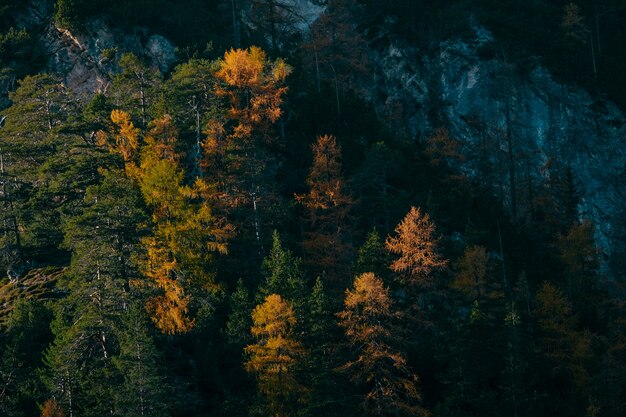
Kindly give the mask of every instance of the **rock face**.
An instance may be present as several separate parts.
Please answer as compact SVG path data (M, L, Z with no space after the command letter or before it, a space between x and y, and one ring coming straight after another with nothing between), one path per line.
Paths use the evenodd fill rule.
M46 61L44 71L61 76L68 87L77 93L90 95L107 89L110 74L116 71L115 62L121 53L132 52L149 60L152 66L157 67L164 73L171 68L176 59L175 48L170 41L158 34L150 34L145 28L135 27L124 31L110 28L103 19L96 19L87 23L80 33L75 33L56 27L52 18L52 2L45 0L32 0L26 9L15 18L17 25L31 31L42 33L40 40Z
M109 74L115 70L114 65L115 59L111 59L111 55L129 52L149 58L152 66L157 67L163 72L167 71L173 64L176 59L174 46L164 37L156 34L150 35L144 28L135 28L129 32L123 32L109 28L103 20L93 20L87 24L84 30L77 34L50 25L44 39L45 50L49 53L47 67L49 71L63 76L68 87L78 93L90 94L106 90L109 80Z
M550 186L552 180L570 170L581 197L578 209L580 218L591 220L595 225L597 242L604 256L604 268L617 276L625 276L626 264L623 259L626 249L626 117L614 103L591 96L583 89L558 82L545 68L538 66L529 73L522 73L514 66L497 59L484 56L493 40L487 31L477 27L474 41L448 41L441 44L437 52L429 54L396 40L378 40L379 46L372 49L377 68L374 87L369 93L380 114L387 119L394 129L402 129L417 140L421 140L435 128L446 125L453 137L461 141L467 159L458 168L493 187L511 211L522 217L526 208L532 205L533 191Z

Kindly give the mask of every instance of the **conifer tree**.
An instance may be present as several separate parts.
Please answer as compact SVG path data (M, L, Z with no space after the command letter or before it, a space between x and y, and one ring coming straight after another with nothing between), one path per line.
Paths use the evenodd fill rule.
M236 344L244 344L250 340L250 330L252 323L251 318L251 314L254 306L249 293L242 279L238 279L235 291L231 294L229 304L230 308L230 312L226 326L226 334L229 342Z
M303 243L307 256L307 260L312 266L314 270L326 271L334 281L333 285L340 286L339 277L346 272L346 259L350 254L351 249L348 222L348 215L352 201L346 190L346 183L342 176L341 151L334 136L324 135L318 137L316 143L312 145L313 161L307 180L309 192L303 195L296 195L296 200L304 206L306 218L309 228L305 235L305 239Z
M292 69L282 59L271 61L259 47L227 51L222 59L217 62L217 94L225 100L226 113L216 115L208 121L206 131L207 137L204 143L205 161L205 174L216 182L217 191L215 203L237 225L246 225L241 230L250 230L253 234L252 239L256 244L256 252L260 257L262 253L262 225L272 219L264 220L261 215L263 211L267 212L275 202L274 173L269 169L275 154L268 147L276 140L271 128L282 116L281 106L286 89L283 84Z
M113 361L119 372L123 377L123 382L116 392L116 406L117 414L125 417L146 416L167 416L167 386L160 372L159 366L161 359L149 332L150 324L146 319L144 306L133 304L123 318L123 324L119 337L120 351Z
M429 284L432 274L447 265L447 261L442 258L437 249L437 239L435 235L435 227L427 214L423 214L420 208L411 207L410 211L398 225L395 230L395 236L387 236L386 247L390 252L399 256L390 266L393 271L402 275L403 281L413 286Z
M363 391L363 407L368 416L408 416L421 415L425 412L420 405L421 396L418 389L419 379L409 368L405 356L393 346L398 343L397 334L393 327L394 313L392 309L393 302L387 289L379 278L372 273L365 273L355 278L353 289L346 290L344 309L338 316L354 354L353 358L341 368L350 373L351 378Z
M134 267L133 259L137 251L141 231L137 228L145 219L138 191L121 172L104 172L101 185L89 187L86 195L87 205L81 215L68 222L65 232L65 246L72 250L72 263L61 286L70 294L55 305L55 319L52 327L55 338L46 355L48 388L70 416L76 413L87 416L96 416L110 413L115 410L113 382L117 376L111 359L118 353L119 335L123 318L132 300L131 285L139 277Z
M141 150L140 166L131 175L137 179L145 201L152 210L153 233L142 240L146 254L140 262L143 274L149 279L148 285L153 286L157 293L149 299L147 305L157 326L166 333L184 333L191 329L194 321L188 316L190 299L189 289L193 287L214 292L217 288L211 261L215 253L225 254L227 250L227 241L233 229L223 219L214 217L209 203L214 189L198 177L191 186L183 185L184 173L179 162L179 156L174 149L178 134L170 116L165 116L152 122L152 128L145 139L146 144Z
M303 272L301 268L301 260L293 255L291 251L283 247L278 231L275 230L272 236L272 246L269 253L263 261L261 269L264 280L260 288L259 295L263 298L272 293L280 295L291 303L297 311L302 307L305 302L306 294L306 284Z
M0 413L5 416L12 417L27 415L36 415L37 409L37 403L43 400L46 394L45 389L37 374L37 370L41 365L41 357L52 336L49 327L51 319L51 311L38 301L21 299L13 301L16 303L7 324L6 328L2 329L0 349L0 383L2 387L0 391Z
M379 234L375 228L367 235L367 239L359 249L355 266L355 273L358 275L368 272L373 272L376 276L383 277L388 273L390 260L389 255L385 247L384 243L381 239Z
M305 391L298 381L296 375L296 371L301 362L304 355L304 349L295 336L296 319L293 307L279 295L271 294L266 297L264 302L255 308L252 314L253 324L251 331L257 342L247 346L244 351L249 355L245 365L247 370L257 375L260 392L266 397L270 414L279 417L296 416L297 405Z
M152 68L144 62L142 59L131 53L124 53L120 58L118 64L121 70L119 74L115 75L113 80L111 92L115 105L130 112L132 116L140 121L140 127L144 129L147 127L150 120L150 108L156 104L156 94L162 82L160 73L157 68Z

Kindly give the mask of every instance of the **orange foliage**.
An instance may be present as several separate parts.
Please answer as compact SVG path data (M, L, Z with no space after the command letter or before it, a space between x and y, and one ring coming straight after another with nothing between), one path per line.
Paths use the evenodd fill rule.
M437 253L437 240L435 236L435 227L427 214L423 214L419 208L411 207L410 211L395 229L395 237L389 236L386 241L386 246L389 251L400 256L389 266L393 271L409 275L410 284L425 283L433 272L446 266L448 262Z
M411 416L427 414L419 404L421 397L418 387L419 379L409 368L405 357L399 352L392 348L393 338L398 336L391 327L395 315L392 311L392 300L382 281L372 273L365 273L355 278L353 290L347 290L343 311L338 314L341 326L345 329L345 333L356 352L356 358L342 366L342 370L350 371L352 380L365 386L367 390L364 403L364 407L368 414L376 416L387 415L404 415Z
M306 214L311 230L306 233L306 238L303 245L316 265L329 272L346 263L339 261L341 255L346 255L350 250L349 246L345 243L347 231L347 218L352 201L345 189L345 181L342 176L341 151L334 136L328 135L318 136L316 143L312 145L313 157L313 163L307 181L309 188L309 193L295 196L296 200L307 209Z
M41 417L65 417L65 414L62 408L54 398L46 400L42 408Z

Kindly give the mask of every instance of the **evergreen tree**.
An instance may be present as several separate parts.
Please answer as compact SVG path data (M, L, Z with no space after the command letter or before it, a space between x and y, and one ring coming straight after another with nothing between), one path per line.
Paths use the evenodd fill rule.
M301 268L301 260L293 255L291 251L283 247L278 232L275 230L272 236L272 246L269 253L263 261L261 268L262 274L264 281L261 286L258 296L263 299L270 294L279 294L287 300L293 305L297 312L302 308L306 297L307 287L303 272Z
M145 219L138 191L121 172L104 171L101 184L89 188L86 195L88 205L80 215L68 222L65 232L65 245L73 251L72 262L62 285L69 295L55 305L55 320L52 328L55 338L46 355L49 389L71 416L75 412L87 416L98 416L115 411L114 392L116 373L111 359L119 352L119 333L122 323L122 319L132 300L131 287L138 277L133 264L133 258L137 252L141 230L137 228Z
M134 304L124 316L119 338L119 355L114 357L113 361L118 371L123 377L123 382L116 392L116 414L125 417L152 416L156 417L169 415L167 404L168 398L166 380L161 376L160 367L161 359L149 331L150 325L142 305Z
M0 383L2 387L0 391L0 410L4 416L10 417L28 415L37 415L37 403L42 401L45 397L46 393L37 373L42 364L41 358L46 347L51 341L51 335L49 327L51 316L49 309L39 302L21 299L15 301L15 305L7 324L7 328L3 330L0 348Z

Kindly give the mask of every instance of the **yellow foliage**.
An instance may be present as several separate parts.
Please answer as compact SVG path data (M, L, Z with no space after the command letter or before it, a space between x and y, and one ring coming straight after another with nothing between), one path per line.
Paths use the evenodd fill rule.
M297 396L305 391L296 380L292 369L304 355L304 350L302 346L294 337L294 330L296 323L295 314L291 305L276 294L266 296L264 303L256 307L252 313L253 325L250 332L257 338L257 343L246 346L245 351L249 357L245 365L248 371L257 374L260 391L266 396L274 414L284 416L293 414L288 412L289 405L297 401Z
M129 113L119 110L113 110L111 114L111 120L117 127L118 131L114 137L116 146L108 148L113 152L117 153L122 156L122 157L125 162L130 162L138 148L139 129L135 128Z

